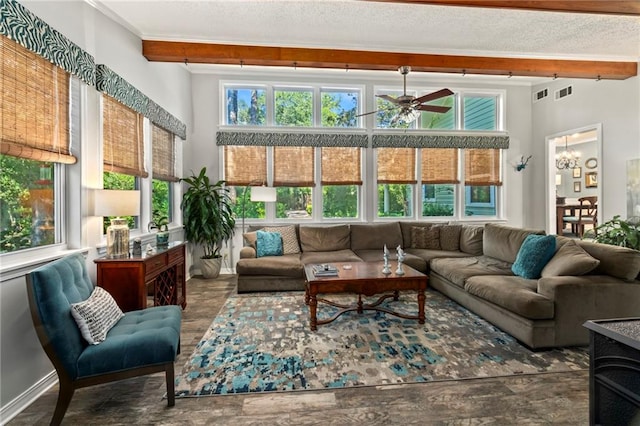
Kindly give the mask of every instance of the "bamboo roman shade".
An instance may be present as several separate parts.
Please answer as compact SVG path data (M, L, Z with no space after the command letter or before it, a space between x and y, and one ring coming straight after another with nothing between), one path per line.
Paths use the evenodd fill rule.
M175 170L175 136L170 132L165 130L154 124L152 127L152 155L153 153L152 164L153 178L159 180L175 182L180 181L176 175Z
M114 172L142 177L149 177L144 167L143 128L143 116L129 108L107 95L103 95L103 160L105 172Z
M70 154L69 119L69 73L4 36L0 36L0 53L2 57L0 77L0 145L2 154L33 160L71 164L76 163L76 158Z
M455 184L459 183L458 174L458 149L440 148L423 148L421 151L421 184Z
M310 187L315 186L314 175L314 147L299 147L277 146L273 148L274 150L274 179L273 186L294 187Z
M416 149L412 148L377 148L377 180L378 184L416 184L416 179L415 167L416 161Z
M500 169L501 160L500 156L502 152L498 149L467 149L465 152L465 185L470 186L483 186L502 185Z
M229 145L224 147L224 160L225 180L227 185L232 186L247 186L258 181L267 184L267 158L265 146L251 146Z
M321 150L321 181L322 185L362 185L361 170L361 148L351 147L323 147Z

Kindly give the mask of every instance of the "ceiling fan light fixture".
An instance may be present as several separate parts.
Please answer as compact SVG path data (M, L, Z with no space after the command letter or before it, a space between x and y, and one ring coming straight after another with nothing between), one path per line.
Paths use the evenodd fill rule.
M421 114L421 112L412 108L404 108L394 117L393 122L398 123L405 124L409 124L416 120Z

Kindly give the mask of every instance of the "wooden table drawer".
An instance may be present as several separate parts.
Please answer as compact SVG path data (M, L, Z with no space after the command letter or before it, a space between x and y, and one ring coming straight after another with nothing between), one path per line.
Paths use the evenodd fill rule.
M168 264L172 264L179 263L184 261L184 246L182 246L171 250L167 252L168 258Z
M167 253L162 253L152 257L145 261L145 268L147 280L148 277L165 268L168 264L168 258Z

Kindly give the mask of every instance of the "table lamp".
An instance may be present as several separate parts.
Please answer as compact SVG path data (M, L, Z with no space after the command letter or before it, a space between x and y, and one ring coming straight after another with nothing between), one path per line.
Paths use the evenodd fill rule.
M107 228L106 232L107 238L107 258L121 258L129 256L129 229L127 220L119 216L138 216L140 213L140 191L136 190L96 190L94 194L94 215L103 217L108 216L117 216L111 219L111 223Z

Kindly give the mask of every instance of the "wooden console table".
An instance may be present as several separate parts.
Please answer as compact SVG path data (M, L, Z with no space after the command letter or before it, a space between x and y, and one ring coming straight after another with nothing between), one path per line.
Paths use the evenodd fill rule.
M158 249L156 253L117 259L99 258L94 260L97 266L97 285L108 291L114 298L123 312L142 309L151 306L167 305L174 304L186 309L185 252L186 242L171 242L167 248Z

